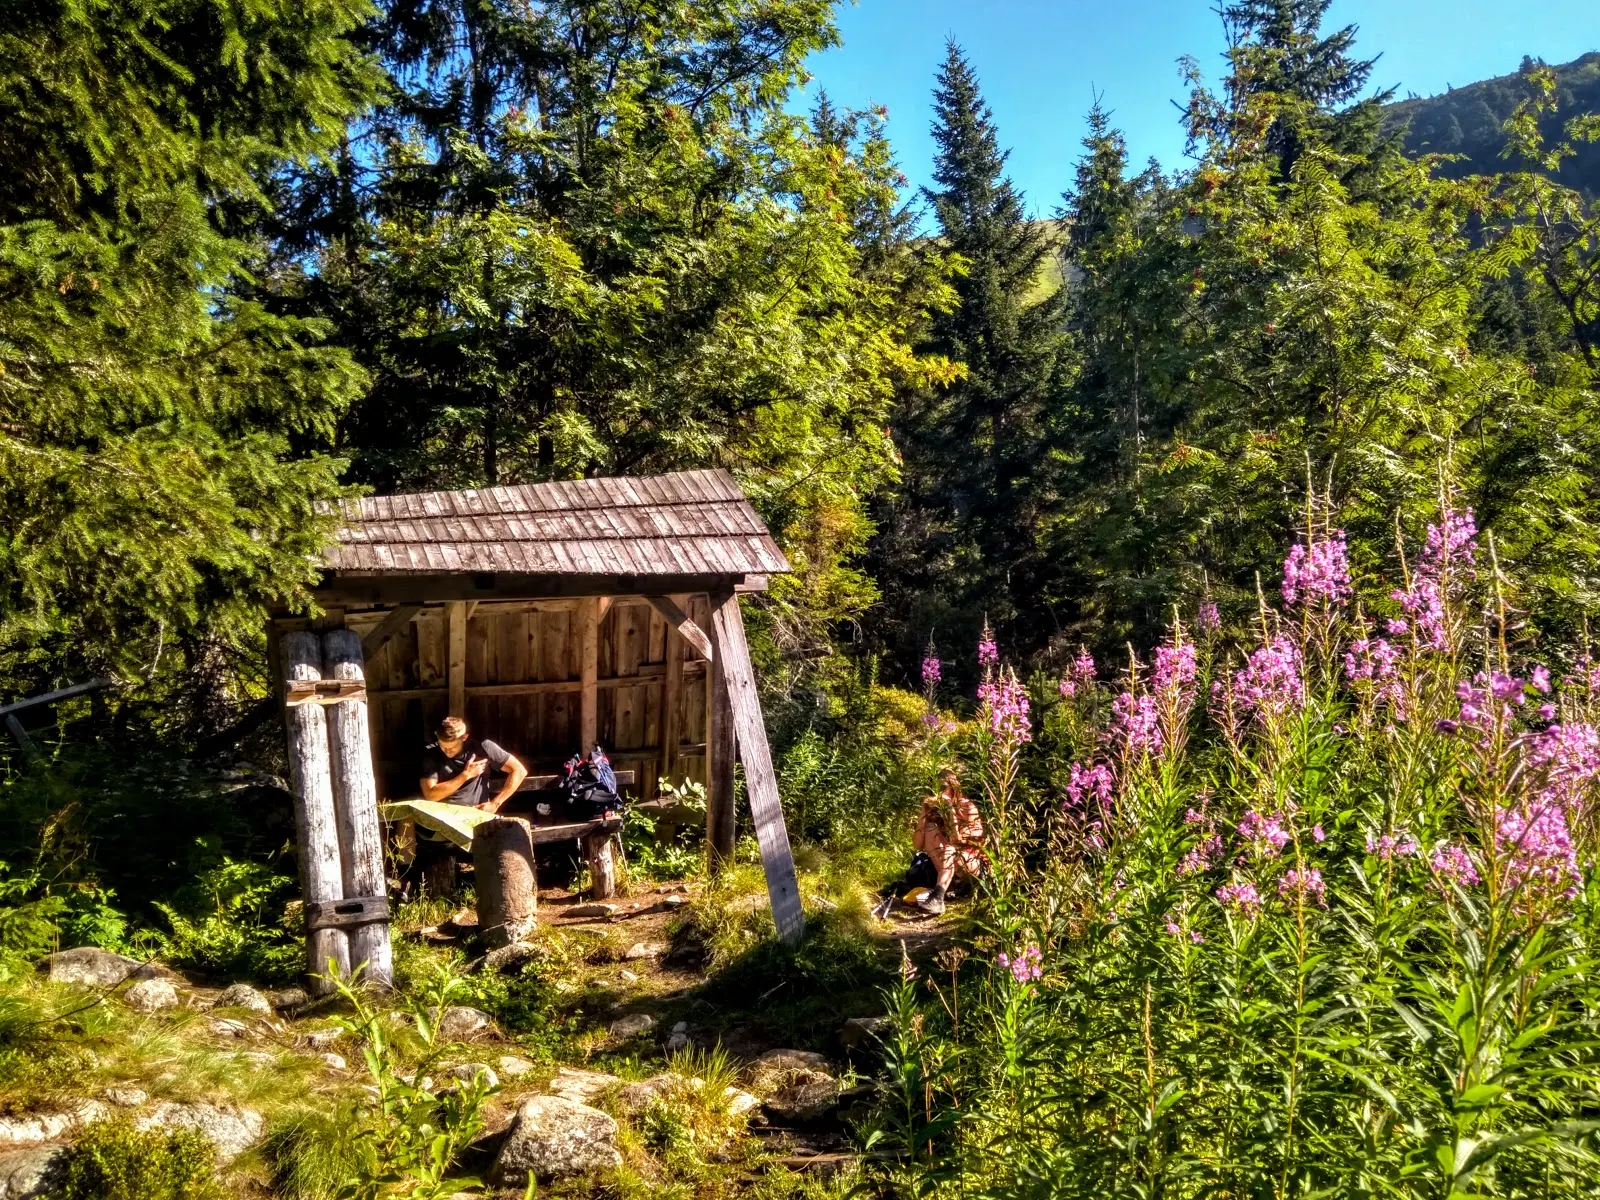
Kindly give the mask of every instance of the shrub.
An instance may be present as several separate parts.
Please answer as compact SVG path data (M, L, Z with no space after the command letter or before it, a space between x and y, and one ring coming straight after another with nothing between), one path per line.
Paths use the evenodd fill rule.
M52 1200L219 1200L227 1194L215 1178L212 1146L202 1135L191 1130L138 1132L124 1122L104 1122L91 1125L64 1157L60 1185L51 1192Z
M1341 540L1320 523L1286 568L1284 612L1260 611L1252 638L1232 652L1219 629L1174 627L1167 641L1105 693L1082 672L1030 696L1006 672L990 673L971 755L980 764L992 873L970 933L969 957L907 974L891 998L896 1021L881 1137L905 1154L905 1185L999 1196L1592 1196L1600 1175L1593 1139L1600 1077L1593 1015L1600 1010L1600 962L1595 961L1600 805L1600 673L1580 646L1563 674L1515 655L1504 571L1477 543L1468 513L1446 511L1393 588L1391 615L1380 625L1351 607ZM1060 766L1037 791L1035 767L1054 754ZM1032 740L1044 706L1043 747Z
M301 969L303 948L296 931L286 919L274 919L274 912L283 912L295 885L291 878L274 874L267 865L224 858L221 864L205 872L189 890L178 906L156 903L171 925L171 933L157 937L161 955L172 964L231 978L243 977L270 982L293 982Z

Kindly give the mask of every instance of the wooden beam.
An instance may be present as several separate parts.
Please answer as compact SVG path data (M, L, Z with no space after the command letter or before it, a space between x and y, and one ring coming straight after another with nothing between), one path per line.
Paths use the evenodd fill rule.
M598 666L600 598L596 598L580 610L580 753L587 755L596 744L598 733Z
M112 685L112 680L104 678L97 678L87 682L70 686L20 700L0 707L0 715L7 715L41 705L49 704L92 692Z
M616 598L610 595L600 596L597 619L602 622L612 606L615 599Z
M737 734L738 749L765 873L773 915L780 936L791 945L797 943L804 934L804 919L793 860L737 596L713 597L712 620L717 652L713 672L726 680L726 689Z
M707 782L707 809L706 834L708 857L713 869L732 862L735 844L736 825L734 772L737 748L736 731L729 699L728 684L720 653L708 666L706 778ZM710 596L710 602L713 613L723 604L737 604L737 599L731 591Z
M466 696L466 668L467 606L465 602L456 601L446 605L448 653L447 663L448 714L465 718Z
M711 640L669 596L645 596L646 602L666 620L669 626L674 629L708 661L714 658Z
M376 627L362 638L361 649L364 660L370 660L393 638L409 627L416 616L422 609L422 605L402 605L389 612Z
M360 685L363 695L330 705L327 716L344 897L348 900L387 896L387 883L364 678L363 641L353 630L343 629L327 632L323 638L324 674L341 683ZM393 963L389 924L385 921L361 924L347 932L352 969L364 968L364 979L385 988L393 985Z
M339 839L335 809L326 709L319 704L302 704L287 709L288 749L303 900L307 905L332 903L344 899ZM343 929L323 928L307 932L308 969L312 991L320 996L334 991L329 969L341 976L349 976L349 938ZM285 634L281 640L282 660L286 677L294 682L321 679L321 640L315 633L299 631Z
M40 758L41 754L38 746L22 725L19 719L13 713L7 713L5 717L5 723L8 730L19 745L25 756L31 760Z
M438 603L452 601L498 601L518 599L549 600L584 597L641 597L646 594L665 595L696 594L731 588L741 593L765 589L766 576L735 574L627 575L575 575L499 573L487 578L480 574L328 573L311 596L324 609L357 609L383 605Z

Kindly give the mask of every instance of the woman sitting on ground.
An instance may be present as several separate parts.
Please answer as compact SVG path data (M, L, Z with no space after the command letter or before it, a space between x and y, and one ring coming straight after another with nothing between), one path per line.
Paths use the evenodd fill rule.
M975 881L983 871L985 830L976 803L964 795L957 773L946 767L939 773L940 791L923 799L914 839L914 849L926 854L933 861L937 874L936 884L927 897L918 902L918 908L937 916L944 912L947 891L958 874Z

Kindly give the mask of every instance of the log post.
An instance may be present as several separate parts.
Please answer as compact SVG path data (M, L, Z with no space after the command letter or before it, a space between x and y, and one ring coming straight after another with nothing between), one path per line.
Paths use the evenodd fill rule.
M536 922L537 894L532 830L529 821L512 817L497 817L476 826L472 846L480 934L493 946L503 946L523 940Z
M469 617L467 602L451 602L446 605L447 625L447 668L448 714L466 719L466 662L467 628Z
M587 755L592 751L598 739L598 672L599 626L601 615L601 598L580 601L580 754Z
M387 897L387 882L366 700L354 699L326 706L339 837L344 898ZM381 986L393 985L393 968L388 921L356 926L348 932L352 968L365 964L365 978ZM328 678L364 681L362 637L350 629L338 629L323 635L324 668Z
M616 889L615 864L611 833L602 831L588 834L583 838L583 848L591 876L591 898L598 901L613 897Z
M302 703L287 708L286 719L291 783L295 798L295 817L304 905L332 903L344 898L338 828L335 811L326 713L322 704ZM344 930L336 928L310 928L308 924L307 943L311 991L321 996L334 990L329 967L341 977L348 977L350 967L348 939ZM289 632L281 640L282 661L288 681L321 679L321 640L311 632Z
M724 656L718 651L707 666L708 686L706 763L707 797L706 835L709 862L713 869L732 861L735 844L735 800L734 771L737 745ZM713 614L726 604L738 605L732 591L710 597Z
M714 669L720 666L736 732L739 756L745 771L746 790L760 850L774 920L780 936L791 945L798 942L804 934L804 919L795 870L737 595L713 598Z

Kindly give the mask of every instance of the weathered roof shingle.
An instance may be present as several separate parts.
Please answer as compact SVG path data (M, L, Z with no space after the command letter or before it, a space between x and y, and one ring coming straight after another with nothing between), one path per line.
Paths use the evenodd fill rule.
M621 477L361 498L346 505L336 543L324 555L328 568L346 575L441 574L492 572L599 575L757 575L787 572L791 567L737 484L725 470L701 470L649 477Z

